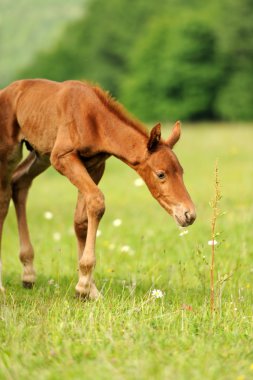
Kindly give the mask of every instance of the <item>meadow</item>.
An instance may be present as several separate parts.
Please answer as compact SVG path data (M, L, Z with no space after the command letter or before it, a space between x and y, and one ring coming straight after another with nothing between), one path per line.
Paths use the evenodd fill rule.
M185 182L197 208L197 221L184 234L151 196L145 186L136 186L137 174L115 158L108 159L106 173L99 186L105 194L107 210L99 228L100 234L97 239L97 262L95 277L98 288L102 290L103 298L96 302L84 302L74 298L74 290L77 279L77 255L72 223L76 199L76 191L66 179L51 169L36 179L31 190L28 205L29 224L36 255L35 264L38 278L33 290L22 289L20 281L21 267L18 257L18 239L14 209L11 205L4 229L2 253L5 294L0 294L0 379L18 380L35 378L39 380L70 379L146 379L224 379L245 380L253 378L253 201L252 185L253 173L253 125L238 125L216 124L184 125L182 138L174 148L185 171ZM217 158L222 197L220 207L224 215L217 219L217 236L215 276L216 311L210 315L210 267L211 247L207 244L211 237L211 225L212 209L209 204L214 196L214 169ZM162 291L160 299L153 294L154 289ZM45 212L50 212L51 219L45 218ZM117 226L113 225L118 218L122 223ZM163 135L170 131L164 127Z

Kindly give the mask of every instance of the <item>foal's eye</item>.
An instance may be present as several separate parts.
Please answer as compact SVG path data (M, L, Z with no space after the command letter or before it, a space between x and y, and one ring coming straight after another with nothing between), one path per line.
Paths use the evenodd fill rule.
M165 178L166 176L165 172L161 171L160 171L156 173L157 177L161 180Z

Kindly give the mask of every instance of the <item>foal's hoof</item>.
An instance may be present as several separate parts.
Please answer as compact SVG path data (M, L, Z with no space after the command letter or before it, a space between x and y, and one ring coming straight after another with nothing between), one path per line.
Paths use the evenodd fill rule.
M76 289L76 298L80 299L84 301L91 300L98 300L102 298L103 298L102 294L99 292L94 284L93 284L88 288L90 289L79 287L77 284Z
M81 294L77 292L75 294L75 298L76 298L81 301L85 302L92 301L97 301L102 299L103 297L101 293L98 294L100 295L93 296L95 295L85 294Z
M81 294L76 291L75 294L75 298L81 301L85 302L89 300L89 298L87 294Z
M22 284L24 288L28 289L32 289L33 288L35 283L33 282L22 281Z
M33 268L25 268L24 272L21 279L22 280L22 284L24 288L28 289L32 289L35 283L36 278L36 274Z

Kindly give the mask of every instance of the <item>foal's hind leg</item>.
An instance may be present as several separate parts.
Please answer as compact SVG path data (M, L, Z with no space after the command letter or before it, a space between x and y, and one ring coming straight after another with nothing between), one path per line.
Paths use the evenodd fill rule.
M1 245L2 233L4 221L8 211L9 204L11 197L11 187L9 183L7 184L4 183L3 178L2 179L0 175L0 291L4 291L4 289L2 283L2 273L1 254ZM0 162L0 166L1 168L1 164Z
M0 158L0 290L3 291L4 289L2 283L2 275L1 254L1 244L3 227L4 221L8 212L9 205L11 197L11 176L14 169L17 164L21 158L21 145L16 145L18 146L14 146L12 150L6 150L5 155L3 152Z
M20 259L24 267L24 270L22 278L23 286L29 288L33 286L36 277L33 265L34 255L34 250L30 240L26 214L26 203L28 192L34 178L47 169L50 165L49 158L38 156L35 152L31 152L27 158L18 166L13 175L12 180L12 195L15 206L17 218L20 243Z

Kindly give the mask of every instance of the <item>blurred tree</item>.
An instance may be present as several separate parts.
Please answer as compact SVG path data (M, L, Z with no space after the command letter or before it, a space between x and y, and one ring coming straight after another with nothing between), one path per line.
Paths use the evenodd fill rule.
M218 24L217 26L220 44L220 50L223 57L224 73L216 103L217 112L220 117L227 120L253 120L253 4L252 0L242 0L239 2L236 0L224 0L219 6L217 16Z
M244 69L239 69L234 71L229 78L228 81L220 91L217 100L216 106L219 113L222 118L226 120L237 120L248 121L253 120L253 82L252 67L248 71L245 67Z
M253 120L252 93L253 74L252 70L253 50L253 19L252 0L217 0L207 3L200 0L155 0L136 0L132 3L127 0L90 0L83 15L79 20L68 25L59 42L52 50L38 54L32 63L20 73L19 77L45 77L56 80L77 79L86 79L97 82L125 102L130 109L143 119L184 119L193 120L215 118Z
M134 53L132 63L132 72L129 78L125 83L122 96L124 100L139 116L148 120L161 119L183 119L194 120L204 118L214 118L213 106L221 73L218 57L217 46L214 32L204 21L188 12L173 20L158 19L151 25L148 32L139 40Z
M71 78L83 78L98 82L111 91L114 95L118 95L123 73L127 72L129 57L134 43L142 33L147 21L152 17L160 13L164 7L162 0L157 0L156 2L144 0L135 0L134 4L130 4L128 0L112 0L108 1L98 0L92 0L86 7L86 11L84 15L80 20L69 25L66 29L64 34L58 44L49 52L40 53L32 63L24 70L19 75L23 77L47 77L56 80L63 80Z

